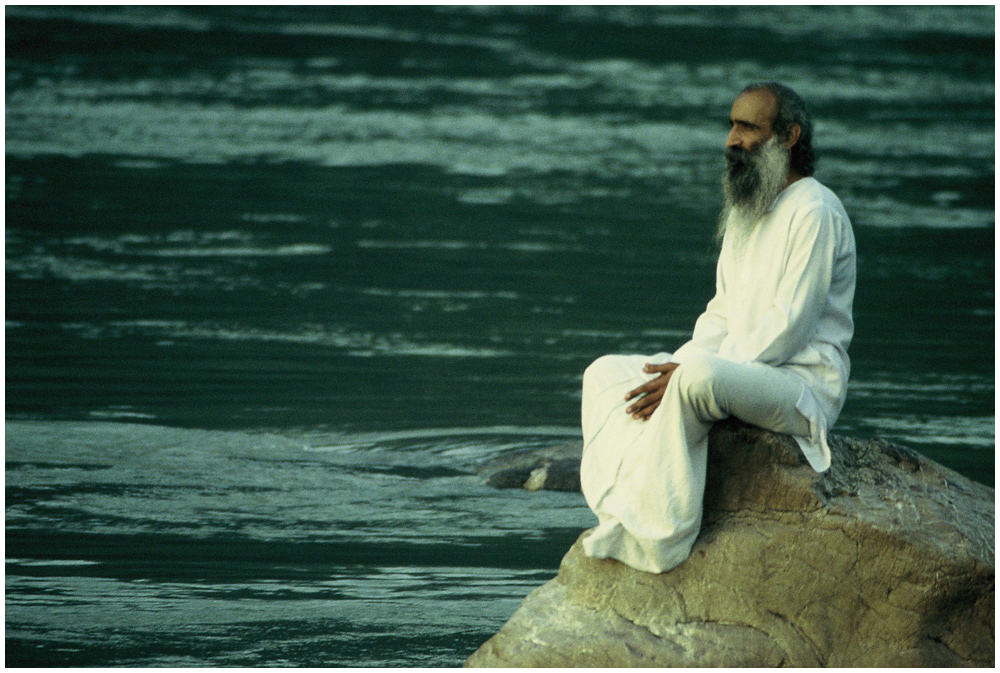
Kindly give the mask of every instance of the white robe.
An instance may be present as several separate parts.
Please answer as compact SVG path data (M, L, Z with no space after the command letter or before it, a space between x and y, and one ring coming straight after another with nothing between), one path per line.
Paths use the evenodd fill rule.
M741 242L726 234L716 272L716 294L696 323L692 339L673 353L653 356L606 356L589 367L584 380L583 421L584 445L581 480L585 497L601 523L584 541L584 551L593 556L616 558L639 569L662 573L686 559L700 526L708 431L712 423L731 414L794 437L812 468L822 472L831 464L827 434L843 407L850 367L847 352L853 333L852 305L855 285L855 244L850 222L837 196L813 178L803 178L781 192L767 218ZM679 363L662 402L648 422L636 421L625 414L625 393L651 378L640 370L645 361ZM707 388L701 379L717 381Z

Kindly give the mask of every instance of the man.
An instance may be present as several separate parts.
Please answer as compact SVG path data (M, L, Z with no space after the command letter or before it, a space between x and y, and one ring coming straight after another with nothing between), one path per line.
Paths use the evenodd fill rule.
M665 572L686 560L701 525L708 433L713 423L732 415L759 427L793 436L813 469L824 472L831 462L827 434L843 407L849 370L847 350L853 334L852 304L855 286L855 244L850 222L838 198L815 179L811 119L799 95L781 84L761 83L745 88L732 105L725 155L724 207L719 226L721 250L716 273L716 294L695 324L692 339L673 353L653 356L606 356L593 363L584 374L582 413L584 449L581 471L583 492L600 523L582 543L586 554L599 558L614 558L642 571Z

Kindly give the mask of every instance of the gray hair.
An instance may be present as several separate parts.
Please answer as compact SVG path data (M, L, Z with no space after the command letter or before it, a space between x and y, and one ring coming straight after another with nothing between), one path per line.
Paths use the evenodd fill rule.
M742 90L740 94L755 91L769 91L777 100L777 112L772 125L779 139L786 139L791 124L798 124L802 131L797 142L791 149L790 168L803 176L810 176L815 172L816 156L813 146L813 125L812 118L802 98L791 88L776 82L758 82L749 85Z

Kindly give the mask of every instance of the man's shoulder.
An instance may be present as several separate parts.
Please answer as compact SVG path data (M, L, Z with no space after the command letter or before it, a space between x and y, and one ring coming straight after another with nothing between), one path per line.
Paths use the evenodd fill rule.
M795 210L805 210L809 211L829 209L846 218L846 212L838 196L828 187L812 177L808 177L798 180L793 186L793 191L791 195L790 204Z

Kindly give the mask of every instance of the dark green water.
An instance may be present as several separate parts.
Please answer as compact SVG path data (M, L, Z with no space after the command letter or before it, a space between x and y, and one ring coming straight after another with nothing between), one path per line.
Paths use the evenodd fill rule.
M685 340L712 290L718 176L731 99L747 80L780 78L804 94L817 120L821 180L839 193L854 223L860 255L852 384L836 433L896 440L991 486L995 467L994 9L990 7L565 8L6 8L6 652L8 665L194 665L455 666L500 627L528 591L553 576L564 551L594 520L578 495L492 492L474 478L475 465L504 451L576 438L581 371L602 353L671 350Z

